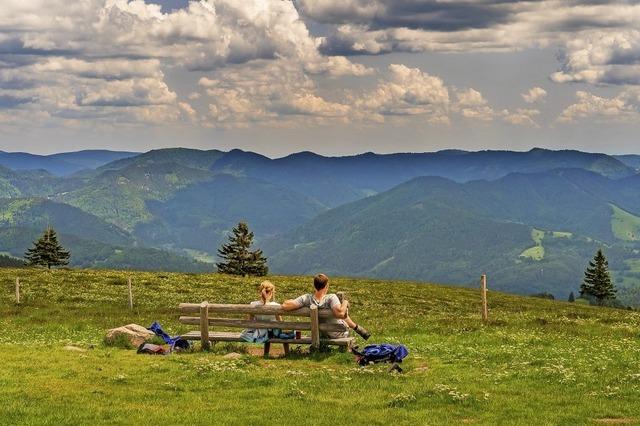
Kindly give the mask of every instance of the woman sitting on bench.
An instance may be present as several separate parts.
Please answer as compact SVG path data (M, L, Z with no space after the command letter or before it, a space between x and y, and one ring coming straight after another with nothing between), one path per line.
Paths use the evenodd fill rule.
M259 343L266 343L270 337L281 334L279 329L246 329L242 331L240 338L248 342ZM260 300L253 301L249 304L252 306L279 306L279 304L273 300L275 293L275 286L269 281L263 281L260 285L258 289ZM281 315L250 315L250 320L267 321L282 321Z

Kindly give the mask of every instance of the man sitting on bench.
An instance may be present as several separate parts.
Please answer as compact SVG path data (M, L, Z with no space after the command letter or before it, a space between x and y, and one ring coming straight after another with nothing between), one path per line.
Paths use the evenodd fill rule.
M303 307L309 307L313 304L320 309L331 309L336 319L331 319L327 322L345 324L345 332L333 332L323 333L323 337L334 338L348 337L348 331L347 326L353 330L366 340L370 337L370 333L364 328L355 323L349 316L348 311L349 304L347 300L340 301L336 294L328 294L329 278L324 274L319 274L314 277L314 285L315 291L313 294L309 293L286 301L282 303L281 307L286 311L294 310Z

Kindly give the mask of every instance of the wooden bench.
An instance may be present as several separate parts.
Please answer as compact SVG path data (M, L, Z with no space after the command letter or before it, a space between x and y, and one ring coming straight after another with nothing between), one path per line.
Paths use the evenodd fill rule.
M316 349L323 345L332 345L347 348L351 347L355 339L351 336L333 339L321 337L321 332L338 332L349 330L345 325L323 322L319 320L335 318L332 311L328 309L319 309L315 306L307 307L291 311L285 311L279 306L255 306L240 304L213 304L205 301L199 304L187 303L181 303L179 307L181 314L179 321L183 324L198 325L200 329L181 335L185 340L201 340L203 350L209 349L211 343L222 342L246 342L240 338L241 332L217 331L212 328L232 328L265 329L275 328L308 332L310 335L292 339L271 338L264 345L264 353L268 356L271 343L283 344L285 354L289 353L289 345L309 345ZM248 315L280 315L284 317L296 317L303 320L297 321L263 321L246 319ZM243 319L237 316L244 315Z

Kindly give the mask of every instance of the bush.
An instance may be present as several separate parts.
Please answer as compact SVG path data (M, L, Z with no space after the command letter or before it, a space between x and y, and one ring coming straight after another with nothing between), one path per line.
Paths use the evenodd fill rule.
M543 298L541 299L555 300L555 296L553 294L546 292L541 292L543 293L538 293L530 295L530 297Z

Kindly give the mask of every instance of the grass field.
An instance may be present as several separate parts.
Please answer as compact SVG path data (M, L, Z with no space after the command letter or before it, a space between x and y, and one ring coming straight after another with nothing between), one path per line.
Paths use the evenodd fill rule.
M531 232L531 237L536 245L527 249L522 252L519 256L520 257L528 258L535 261L539 261L544 259L545 253L545 249L543 245L542 246L545 235L545 232L534 228Z
M479 322L479 298L476 290L403 282L333 279L331 289L345 291L352 302L352 316L373 331L372 342L404 343L411 350L402 374L390 374L385 365L358 368L349 353L294 353L289 358L268 359L247 355L238 360L225 360L222 355L233 348L218 346L210 353L195 352L164 356L137 355L135 351L105 346L101 341L106 329L132 322L147 325L158 319L171 334L187 330L178 324L177 303L203 301L245 303L254 299L258 279L244 279L214 274L202 275L132 273L136 307L132 313L127 308L126 273L109 271L47 271L2 269L0 275L0 424L232 424L463 424L570 425L612 423L640 423L640 313L489 293L491 323ZM279 301L309 290L309 277L270 277L277 287ZM16 306L13 299L15 277L19 274L23 282L23 304ZM82 351L64 349L69 343L78 346Z
M640 240L640 217L636 216L621 209L614 205L611 206L613 210L612 221L612 230L616 238L625 241L636 241Z
M537 261L544 259L545 254L545 250L543 246L539 245L540 246L535 246L527 249L522 252L519 256L520 257L528 258Z

